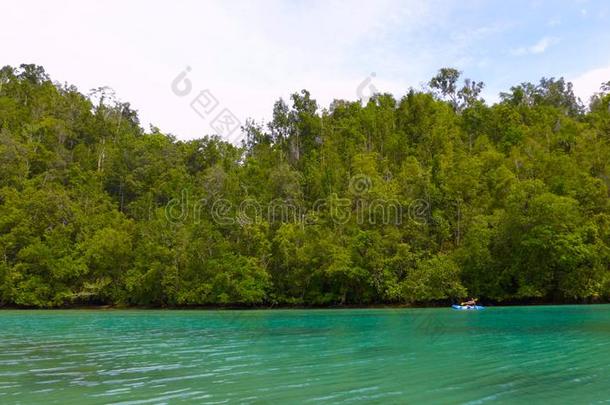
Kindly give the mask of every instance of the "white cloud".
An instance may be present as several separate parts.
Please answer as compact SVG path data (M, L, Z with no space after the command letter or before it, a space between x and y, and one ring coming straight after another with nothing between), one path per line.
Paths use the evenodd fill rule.
M559 42L559 39L554 37L547 37L549 36L541 38L538 42L528 47L522 47L511 50L511 54L517 56L532 54L541 54L545 52L549 47Z
M489 94L499 79L500 67L512 66L509 77L524 64L501 50L521 26L508 16L487 19L477 15L481 7L452 0L377 0L312 0L304 2L283 0L235 1L187 0L171 3L159 0L108 0L103 3L86 3L76 0L57 0L52 4L42 0L27 0L3 9L3 19L0 25L1 65L31 63L42 64L54 80L75 84L84 94L93 87L111 86L122 101L129 101L139 112L143 127L152 123L184 140L212 133L208 121L201 119L188 104L201 90L209 89L224 107L228 108L243 122L250 117L259 121L270 118L273 102L303 88L308 89L321 106L327 107L334 98L357 99L356 88L373 72L377 73L371 84L381 92L389 92L400 98L412 86L417 88L443 66L453 66L464 71L467 76L489 81ZM191 67L192 96L179 97L172 93L170 83L187 66ZM542 32L539 42L510 52L514 54L542 54L559 40Z
M56 5L41 1L19 2L5 10L0 28L0 42L2 46L2 64L36 63L44 66L54 80L76 84L84 94L91 88L107 85L115 89L117 96L139 110L143 126L151 123L182 138L198 137L211 132L209 125L188 106L192 96L179 98L169 89L172 81L187 65L192 68L189 78L193 85L193 94L208 88L224 107L229 108L243 123L248 116L255 119L270 118L273 102L303 88L307 88L323 107L336 98L357 99L356 88L370 72L377 72L376 86L379 90L403 93L408 87L405 82L415 85L426 65L421 50L426 44L413 38L406 49L395 49L396 31L407 37L443 22L451 7L440 8L433 2L381 0L377 1L322 1L290 2L274 0L224 2L187 0L172 4L156 0L126 2L115 0L88 5L75 0L59 0Z
M610 81L610 64L609 66L589 70L570 80L573 83L576 96L580 97L583 102L587 103L592 95L600 90L600 84Z
M547 21L547 26L551 27L555 27L560 25L561 23L561 18L559 17L554 17Z

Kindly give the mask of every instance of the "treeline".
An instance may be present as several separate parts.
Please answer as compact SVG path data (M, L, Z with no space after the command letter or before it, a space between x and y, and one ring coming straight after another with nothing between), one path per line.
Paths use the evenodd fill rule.
M377 94L366 103L337 100L324 109L304 90L274 104L272 121L263 125L249 121L244 127L245 139L240 148L213 136L182 142L154 127L144 132L131 105L116 101L109 89L99 88L86 97L70 86L53 83L40 66L26 65L2 68L0 76L0 306L49 307L96 304L171 306L210 305L316 305L435 302L473 295L492 301L534 300L556 302L610 299L610 210L608 188L610 184L610 81L584 107L564 79L543 79L537 84L523 83L501 94L501 101L491 106L479 98L483 83L466 80L455 69L441 69L425 93L411 90L398 101L389 94ZM278 202L299 215L261 215ZM389 207L405 208L392 211L392 221L387 218Z

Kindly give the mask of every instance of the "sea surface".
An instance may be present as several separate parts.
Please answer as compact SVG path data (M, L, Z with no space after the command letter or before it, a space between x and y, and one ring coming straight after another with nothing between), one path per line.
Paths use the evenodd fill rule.
M48 404L275 403L455 403L478 404L489 402L516 403L601 403L610 401L610 305L576 306L491 307L481 311L457 311L450 308L412 309L284 310L221 311L131 310L0 311L0 404Z

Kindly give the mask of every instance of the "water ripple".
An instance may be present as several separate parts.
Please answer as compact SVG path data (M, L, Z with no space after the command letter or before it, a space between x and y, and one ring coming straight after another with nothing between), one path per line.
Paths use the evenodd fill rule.
M331 403L450 402L472 404L500 401L521 402L550 400L585 403L601 402L610 400L610 306L579 307L494 308L480 313L460 313L448 309L394 310L284 311L0 311L0 394L1 402L76 404L99 403L132 404L163 403L195 403L326 402Z

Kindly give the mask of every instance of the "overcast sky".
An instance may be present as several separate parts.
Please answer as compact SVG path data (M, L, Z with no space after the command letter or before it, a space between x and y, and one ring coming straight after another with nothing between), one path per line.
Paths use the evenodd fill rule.
M144 127L151 123L184 140L213 133L209 125L212 116L200 116L191 109L190 101L206 88L218 101L218 109L227 108L243 123L248 116L260 122L270 117L273 101L304 88L308 89L324 108L335 98L356 100L358 86L368 78L375 89L400 97L411 87L420 88L440 67L451 66L462 70L465 76L486 82L485 99L495 101L499 92L523 81L537 82L541 76L562 76L574 82L577 94L585 100L598 89L601 82L610 80L610 2L604 1L391 1L128 1L20 1L5 2L0 15L0 64L36 63L44 66L54 80L74 84L85 94L93 87L110 86L120 100L130 102L139 113ZM192 91L181 98L172 91L171 82L187 68Z

